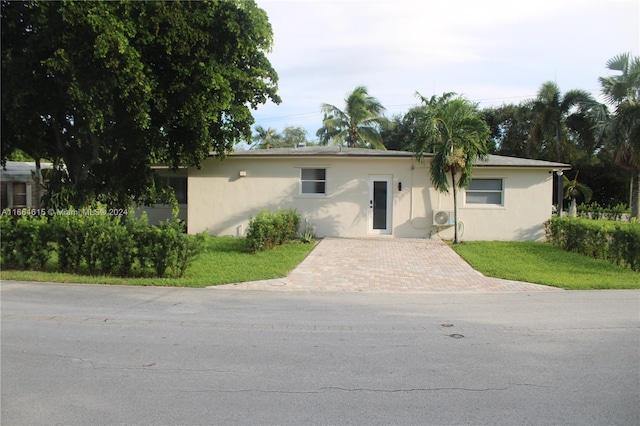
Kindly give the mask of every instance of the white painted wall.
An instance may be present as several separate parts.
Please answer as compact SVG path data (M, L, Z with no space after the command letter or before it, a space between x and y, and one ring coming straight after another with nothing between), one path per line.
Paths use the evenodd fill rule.
M368 181L370 175L386 175L392 178L392 237L428 237L438 235L445 238L453 237L452 227L440 231L432 226L432 209L453 209L453 199L451 195L437 193L431 186L427 166L420 165L410 158L263 157L255 158L229 156L225 160L207 159L200 170L189 169L187 222L190 234L205 231L213 235L229 235L244 236L250 218L265 209L295 208L305 219L316 225L316 236L368 237L377 235L370 233L368 217L369 199ZM475 176L505 178L504 207L465 206L463 191L459 195L459 218L464 224L463 240L534 240L543 238L543 222L551 216L552 180L547 170L529 169L500 169L478 168ZM300 194L300 170L302 168L327 168L327 196L305 195ZM246 172L246 176L240 177L240 171Z

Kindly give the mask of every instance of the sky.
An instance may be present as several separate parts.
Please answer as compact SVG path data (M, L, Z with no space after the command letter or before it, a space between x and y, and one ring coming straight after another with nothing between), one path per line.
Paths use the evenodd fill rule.
M279 105L269 102L253 112L255 124L281 132L285 126L301 126L307 130L309 140L316 140L315 131L322 126L321 103L328 103L344 109L344 98L358 86L363 86L386 107L386 116L402 115L419 103L416 92L428 97L446 92L455 92L479 104L481 108L521 102L535 97L540 86L547 81L555 81L563 93L573 89L586 90L596 96L601 95L598 77L610 75L605 65L610 58L622 52L640 55L640 0L256 0L257 5L266 11L274 33L273 49L267 56L279 76L278 90L283 102Z

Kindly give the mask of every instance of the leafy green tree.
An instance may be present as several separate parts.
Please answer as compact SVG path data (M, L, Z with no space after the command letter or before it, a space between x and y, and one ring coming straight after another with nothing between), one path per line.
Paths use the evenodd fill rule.
M253 137L254 144L253 149L293 148L307 145L307 132L303 127L290 125L285 127L281 133L278 133L276 129L270 128L266 129L259 125L254 128L256 132Z
M284 142L285 146L290 147L295 147L304 146L308 143L307 138L307 132L302 126L297 126L289 125L284 128L282 132L281 136Z
M149 201L154 195L153 163L166 163L175 169L184 165L198 166L211 152L223 158L237 140L250 137L253 120L250 110L270 99L277 103L277 75L266 57L272 42L272 31L266 15L252 0L221 0L197 2L145 2L127 1L59 2L37 1L19 2L1 1L2 37L2 121L3 161L17 148L33 157L52 159L64 173L60 182L70 196L70 202L79 207L96 200L119 205L128 205L133 201Z
M601 114L600 125L602 132L613 144L614 159L616 164L632 172L632 178L630 203L632 217L640 219L640 57L633 57L627 53L623 53L611 58L606 65L609 70L619 73L608 77L601 77L600 81L603 93L609 103L613 104L615 111L609 116L605 111Z
M441 97L433 97L429 100L422 98L425 107L421 110L420 129L423 137L417 139L418 143L413 148L415 155L422 162L426 153L431 156L430 174L431 182L437 190L443 193L449 193L449 187L453 188L454 210L454 242L459 244L457 188L466 188L471 180L473 166L477 159L484 159L488 154L487 142L490 132L489 128L478 110L477 105L462 97L452 98L453 94L445 94Z
M489 151L501 155L525 158L540 158L540 153L531 151L532 145L528 143L529 137L529 131L531 127L531 110L524 105L507 104L499 107L482 109L482 114L490 129L490 139L492 143Z
M403 115L396 115L389 120L381 129L381 136L387 149L391 150L410 151L417 142L416 139L420 137L419 123L421 106L411 108Z
M349 147L363 147L379 149L386 149L380 134L380 128L387 121L383 114L385 109L377 99L369 95L367 88L359 85L345 100L345 106L344 111L331 104L322 104L321 108L324 115L323 126L317 134L322 142L326 142L330 139L337 143L345 143Z

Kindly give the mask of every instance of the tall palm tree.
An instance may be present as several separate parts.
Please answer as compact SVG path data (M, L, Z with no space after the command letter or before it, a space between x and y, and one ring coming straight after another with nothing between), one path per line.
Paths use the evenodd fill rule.
M609 70L621 73L607 77L599 77L603 93L608 102L614 105L615 109L613 114L602 119L600 128L603 132L614 144L614 159L616 163L632 172L631 195L630 200L632 217L640 220L640 57L633 57L627 53L623 53L611 58L606 65Z
M420 121L420 125L422 136L414 149L415 155L420 161L424 160L424 154L433 152L430 169L431 182L437 190L443 193L449 193L449 186L453 188L455 230L454 231L454 242L459 244L457 188L466 188L471 180L473 165L477 159L485 159L488 154L487 142L490 130L477 108L477 105L462 97L451 99L451 95L444 94L442 98L422 99L425 103Z
M322 104L321 109L324 114L323 127L319 129L317 135L332 139L336 143L346 143L348 147L365 147L379 149L385 149L380 132L380 128L386 121L384 114L385 109L375 97L370 96L366 87L358 86L345 100L345 106L344 111L331 104Z
M533 121L530 133L530 141L545 158L562 162L570 161L572 144L570 144L569 132L570 128L579 133L587 129L592 129L593 123L589 122L589 112L597 103L593 97L588 92L581 90L571 90L562 95L557 83L549 81L542 85L535 99L528 103L533 113Z

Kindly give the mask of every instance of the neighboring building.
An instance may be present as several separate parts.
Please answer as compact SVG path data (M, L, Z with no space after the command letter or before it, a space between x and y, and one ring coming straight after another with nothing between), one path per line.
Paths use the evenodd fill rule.
M305 220L315 226L317 236L360 237L380 236L405 237L432 237L438 235L448 239L453 236L452 219L453 195L440 193L431 186L429 174L429 157L421 165L410 152L333 147L307 147L300 148L243 151L230 154L222 161L214 158L206 159L201 169L190 168L188 172L188 201L187 226L190 233L206 231L211 234L244 236L250 219L260 211L294 207ZM469 189L460 191L458 199L460 228L464 240L540 240L544 238L544 224L552 215L553 171L571 169L566 164L489 155L488 161L477 163Z
M35 208L39 206L38 193L35 182L33 178L35 174L35 162L18 162L8 161L5 167L0 167L0 209L3 210L7 208ZM49 163L42 163L41 170L49 169L53 166Z

